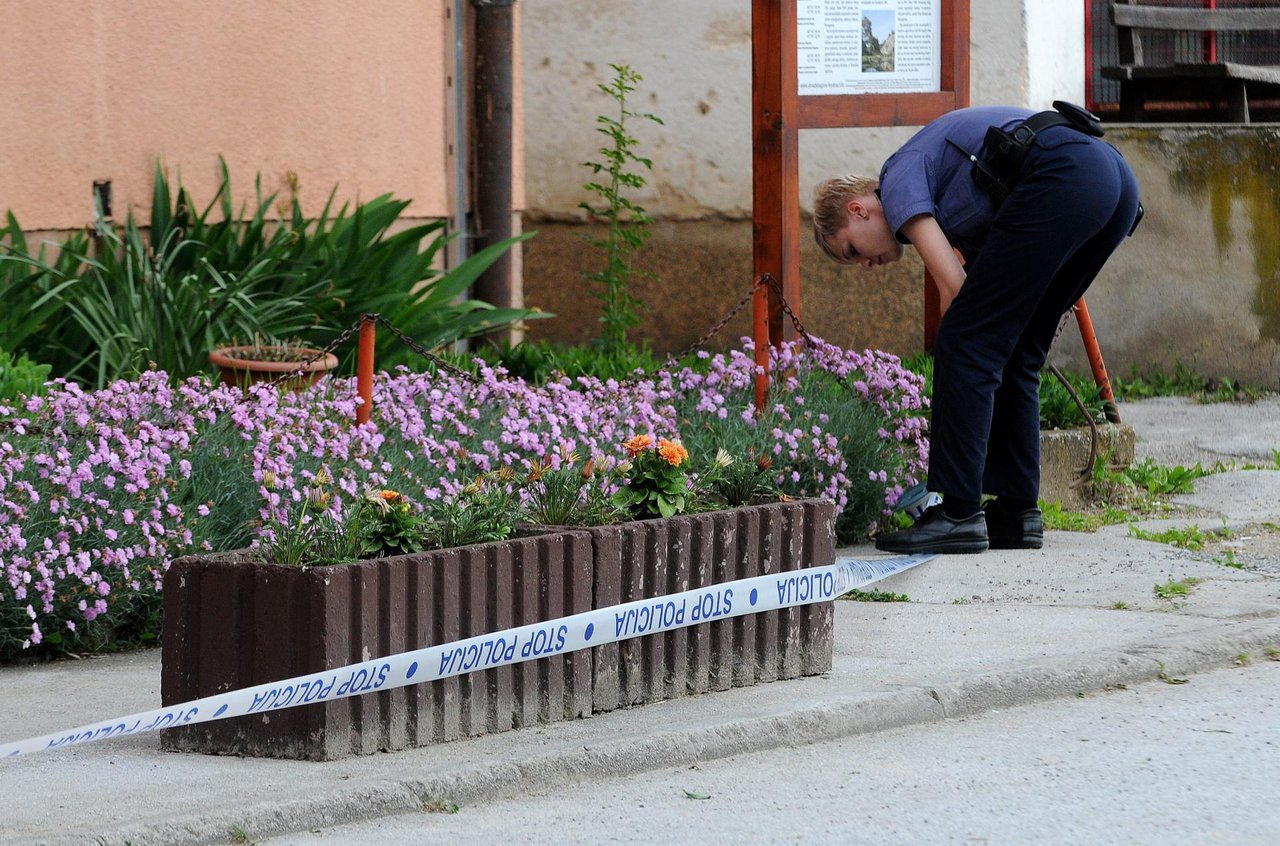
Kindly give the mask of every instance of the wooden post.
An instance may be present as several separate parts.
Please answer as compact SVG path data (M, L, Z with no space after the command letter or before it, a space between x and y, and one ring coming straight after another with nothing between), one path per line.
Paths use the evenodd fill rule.
M375 324L372 318L366 314L362 318L358 339L357 380L357 392L362 401L356 412L356 423L361 426L369 421L371 412L375 349Z
M770 275L780 283L783 296L797 316L800 312L799 275L799 135L796 0L752 0L753 63L752 68L754 279ZM776 345L794 337L794 329L783 317L781 303L773 290L767 290L769 342Z
M801 303L799 273L799 130L875 126L920 126L943 114L969 105L969 38L970 0L939 0L939 91L900 93L844 93L800 96L799 91L798 11L796 0L752 0L753 261L756 283L770 275L777 280L788 305L799 316ZM771 345L795 338L795 328L784 317L779 299L772 290L764 290L754 298L758 362L768 354L761 339L766 335ZM926 279L925 306L925 347L931 347L939 317L938 296L932 280ZM764 404L768 384L757 386L757 410Z
M755 395L754 400L757 417L763 412L768 396L769 375L768 371L770 347L769 328L769 301L771 297L769 289L759 278L753 293L753 316L754 360L759 369L755 378Z

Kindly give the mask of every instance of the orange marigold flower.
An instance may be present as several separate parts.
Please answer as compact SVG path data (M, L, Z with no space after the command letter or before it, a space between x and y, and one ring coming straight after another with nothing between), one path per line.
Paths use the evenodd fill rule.
M394 502L399 499L401 495L396 491L388 489L383 489L379 492L379 496L384 500L388 502Z
M632 458L636 457L654 444L653 438L650 435L645 434L635 436L625 442L623 446Z
M658 443L658 451L660 456L666 461L673 466L678 466L688 459L688 452L679 442L675 442L664 439L660 439Z

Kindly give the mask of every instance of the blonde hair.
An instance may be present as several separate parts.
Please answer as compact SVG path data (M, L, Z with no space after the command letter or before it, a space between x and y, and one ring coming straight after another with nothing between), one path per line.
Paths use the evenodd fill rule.
M814 188L813 227L815 240L829 256L837 261L846 262L845 257L834 253L828 244L828 239L845 226L848 220L847 204L852 200L873 194L879 186L878 178L850 174L826 179Z

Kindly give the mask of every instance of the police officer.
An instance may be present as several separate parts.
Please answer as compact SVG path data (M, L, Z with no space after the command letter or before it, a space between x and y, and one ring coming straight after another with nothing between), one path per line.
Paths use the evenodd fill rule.
M1117 150L1102 140L1096 118L1068 104L1055 103L1056 111L1037 114L1018 108L986 107L955 110L924 127L884 164L878 180L853 175L826 180L815 191L814 226L817 241L834 260L871 268L900 259L904 244L914 245L937 284L943 314L936 337L928 489L943 495L911 528L878 536L877 549L905 553L979 552L989 548L1040 548L1044 526L1039 508L1039 376L1062 316L1081 296L1140 217L1137 180ZM995 496L984 507L982 494Z

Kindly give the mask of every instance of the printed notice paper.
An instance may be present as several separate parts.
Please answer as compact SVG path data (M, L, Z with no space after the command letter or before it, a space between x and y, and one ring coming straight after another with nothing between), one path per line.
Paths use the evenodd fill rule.
M941 0L797 0L799 95L935 92L940 90L940 38Z

